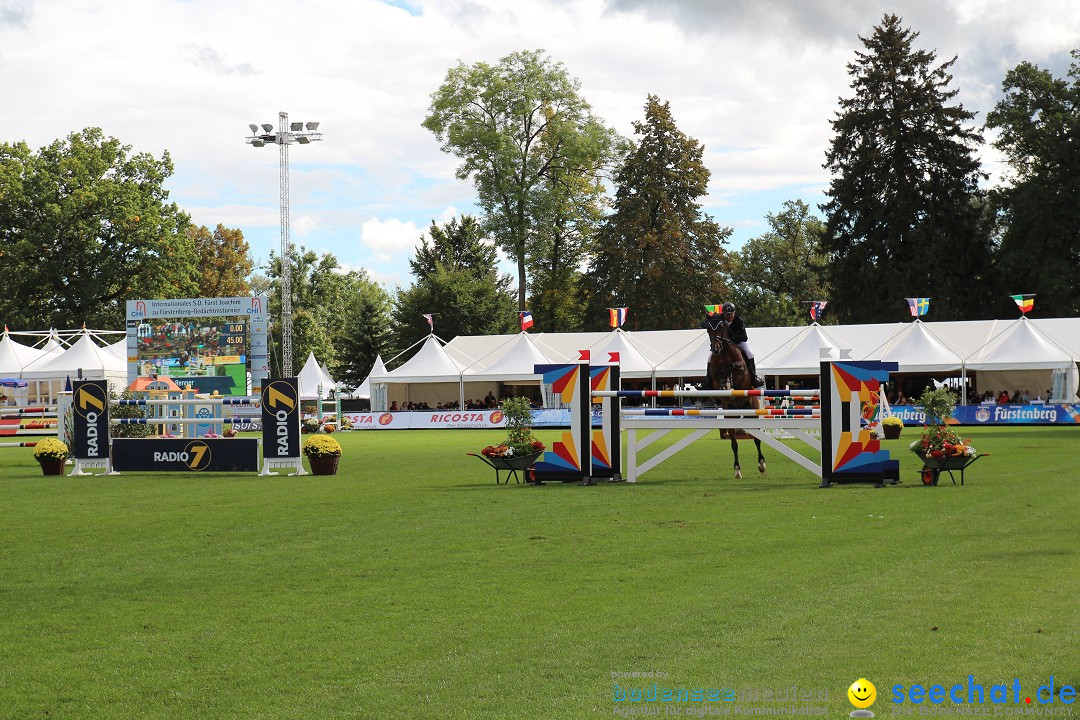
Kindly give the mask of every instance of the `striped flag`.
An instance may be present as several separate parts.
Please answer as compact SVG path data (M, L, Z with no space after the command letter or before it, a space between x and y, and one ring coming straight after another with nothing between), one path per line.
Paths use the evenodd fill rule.
M620 328L626 321L629 309L628 307L622 307L620 308L609 308L610 324L611 328Z
M919 317L928 313L930 298L905 298L907 302L911 316L914 317Z
M819 320L823 313L828 303L827 301L811 301L810 314L813 321Z
M526 331L533 326L534 322L531 313L528 311L521 311L519 313L522 331Z
M1034 294L1021 294L1010 296L1016 303L1021 312L1025 315L1033 308Z
M431 314L423 314L423 316L427 321L432 330L433 330L433 315Z

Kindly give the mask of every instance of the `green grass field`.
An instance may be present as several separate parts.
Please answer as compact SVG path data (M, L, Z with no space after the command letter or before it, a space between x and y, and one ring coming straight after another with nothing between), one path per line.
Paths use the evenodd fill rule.
M902 486L821 488L804 469L768 450L769 475L733 481L728 444L712 435L631 484L495 486L494 472L466 454L503 437L500 431L411 431L338 434L346 453L335 477L172 474L45 478L27 450L4 450L0 462L0 718L604 718L631 705L613 702L613 685L647 687L652 679L613 678L613 673L661 671L660 686L827 692L826 713L837 718L852 711L845 690L858 677L870 678L878 687L877 715L893 714L889 688L896 684L1010 683L1018 678L1027 694L1043 683L1080 685L1080 428L981 428L970 431L978 451L992 453L968 469L966 486L923 487L917 480L917 460L905 447L917 434L909 427L901 440L884 443L902 462ZM684 716L725 705L675 704Z

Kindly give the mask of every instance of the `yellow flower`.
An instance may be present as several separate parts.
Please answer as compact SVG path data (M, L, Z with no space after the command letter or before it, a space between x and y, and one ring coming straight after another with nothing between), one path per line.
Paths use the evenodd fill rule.
M308 458L338 456L342 455L342 449L339 443L333 438L325 434L312 434L303 443L303 452Z
M49 437L37 442L34 452L35 459L39 461L46 460L65 460L69 455L69 448L65 443L56 438Z

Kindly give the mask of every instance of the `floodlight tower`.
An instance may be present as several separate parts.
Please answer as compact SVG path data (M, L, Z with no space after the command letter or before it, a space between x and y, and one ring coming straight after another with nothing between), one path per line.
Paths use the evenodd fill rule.
M293 377L292 348L292 322L291 247L289 208L289 173L288 148L293 142L304 144L322 140L322 133L318 132L319 122L289 122L288 113L281 110L276 134L272 124L262 124L260 134L260 126L253 123L248 125L253 134L244 141L255 147L262 147L269 143L279 145L279 202L280 206L281 288L282 353L283 357L282 373L284 377Z

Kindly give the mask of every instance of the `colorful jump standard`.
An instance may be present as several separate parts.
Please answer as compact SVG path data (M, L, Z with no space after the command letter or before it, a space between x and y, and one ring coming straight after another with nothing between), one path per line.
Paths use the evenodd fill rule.
M876 403L880 386L899 365L891 363L829 359L821 363L821 390L752 390L620 391L614 364L593 369L584 364L536 367L536 371L571 407L572 429L536 464L536 478L582 479L582 484L591 484L597 470L608 472L616 479L622 475L618 446L623 423L628 429L627 481L635 482L638 477L713 430L732 428L743 430L820 477L822 488L835 483L871 482L879 486L898 479L899 461L891 460L863 419L863 406ZM822 403L785 409L711 410L681 408L620 410L616 402L623 397L778 397ZM636 453L670 431L688 429L693 432L648 460L638 464ZM820 452L820 465L768 434L778 428ZM596 397L604 402L603 429L588 437L589 407ZM587 394L577 381L588 370L592 388ZM587 462L580 450L589 444L594 456ZM638 443L638 429L653 431ZM821 429L820 441L805 430Z

